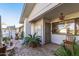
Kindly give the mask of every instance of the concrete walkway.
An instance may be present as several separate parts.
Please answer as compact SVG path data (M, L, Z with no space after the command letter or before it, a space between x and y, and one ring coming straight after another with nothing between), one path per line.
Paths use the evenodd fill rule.
M40 47L34 48L29 47L25 46L23 46L21 45L22 41L21 40L17 40L16 43L15 51L15 55L13 56L53 56L54 55L54 51L60 46L53 44L47 44Z

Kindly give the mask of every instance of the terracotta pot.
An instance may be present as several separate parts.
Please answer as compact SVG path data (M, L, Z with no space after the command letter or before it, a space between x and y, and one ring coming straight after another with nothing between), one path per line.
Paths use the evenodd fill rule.
M29 47L36 48L37 46L37 44L29 44Z
M72 44L74 43L70 41L66 41L63 43L68 44Z

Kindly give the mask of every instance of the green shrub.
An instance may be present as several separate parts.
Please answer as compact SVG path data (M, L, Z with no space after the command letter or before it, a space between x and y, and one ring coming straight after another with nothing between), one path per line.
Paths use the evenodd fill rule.
M4 43L8 44L10 40L10 38L8 37L3 37L3 39Z
M35 32L34 35L30 35L30 34L26 37L25 38L26 45L27 44L30 46L35 46L33 45L37 46L40 45L41 40L40 42L40 36L37 36Z
M71 56L71 52L66 48L63 46L62 46L56 50L55 55L60 56Z

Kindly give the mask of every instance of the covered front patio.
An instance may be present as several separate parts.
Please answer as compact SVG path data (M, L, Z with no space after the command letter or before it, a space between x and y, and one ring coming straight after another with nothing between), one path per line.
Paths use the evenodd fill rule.
M71 39L71 41L74 36L76 37L76 41L78 41L79 39L79 5L78 7L79 4L72 3L70 4L67 3L65 4L65 3L58 6L54 9L52 9L48 11L42 15L40 15L40 19L38 16L35 20L31 20L32 24L34 24L34 29L37 30L38 33L42 33L40 34L42 38L42 43L44 44L51 43L49 42L54 43L59 44L59 45L63 43L64 42L62 41L67 39L67 36L71 35L72 37L68 39ZM60 18L63 16L63 17L61 20ZM39 32L38 30L39 28Z

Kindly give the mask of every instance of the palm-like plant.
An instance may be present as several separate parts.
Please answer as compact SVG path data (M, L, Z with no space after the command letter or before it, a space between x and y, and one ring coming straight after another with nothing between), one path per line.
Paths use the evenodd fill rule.
M34 35L29 34L26 38L25 36L25 40L28 45L32 47L36 47L36 46L40 45L41 40L40 42L40 36L37 36L35 32Z

